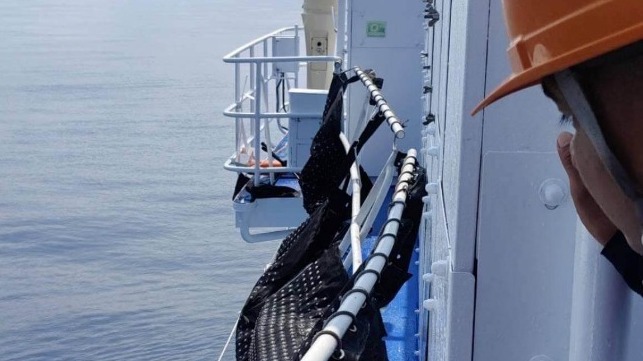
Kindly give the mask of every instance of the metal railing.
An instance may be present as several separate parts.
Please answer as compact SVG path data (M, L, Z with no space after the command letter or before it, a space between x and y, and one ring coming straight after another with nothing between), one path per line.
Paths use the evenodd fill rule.
M370 257L366 263L364 269L356 278L353 288L347 292L340 305L337 312L327 322L323 330L318 333L314 341L302 359L302 361L326 361L332 356L338 346L338 342L349 328L377 281L387 261L395 242L400 223L401 216L405 206L409 184L416 166L416 149L410 149L403 163L391 204L387 220L376 247L371 254L378 256Z
M354 70L356 74L370 93L372 98L376 103L377 108L384 116L391 129L394 134L396 139L404 138L405 132L402 124L391 108L389 106L383 95L377 86L373 82L369 76L363 71L359 67L355 67Z
M272 151L271 128L275 128L273 122L288 118L313 118L321 116L321 112L295 114L288 112L287 88L300 86L300 68L311 62L341 62L341 58L334 56L300 56L300 28L296 26L280 29L251 41L228 54L223 58L223 62L234 64L234 102L224 110L223 115L235 119L236 147L234 154L223 164L226 170L253 174L255 184L259 186L260 174L268 173L274 183L274 173L300 172L301 167L275 166ZM277 85L282 82L281 104L275 104L272 108L268 99L271 95L271 82ZM287 46L282 48L274 45L280 41ZM284 128L278 124L277 128L285 134ZM265 144L266 151L262 154L262 143ZM293 49L285 49L291 45Z

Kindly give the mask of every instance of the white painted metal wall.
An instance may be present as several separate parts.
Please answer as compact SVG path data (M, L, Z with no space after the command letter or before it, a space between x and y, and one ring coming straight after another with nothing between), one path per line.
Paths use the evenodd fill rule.
M401 121L406 121L406 137L398 142L400 150L419 147L420 143L421 124L420 120L421 110L419 96L422 88L421 80L420 52L423 46L422 28L422 3L418 0L389 1L383 0L356 0L350 2L348 21L349 34L347 67L358 66L362 69L374 69L379 77L384 78L383 94ZM390 145L393 138L392 132L383 125L372 137L364 148L360 157L366 171L372 175L378 174L386 159L389 148L385 152L379 151L383 144ZM347 109L350 120L359 117L366 95L365 88L352 86ZM373 24L385 24L384 35L375 31L369 35L368 27ZM348 129L349 136L354 134L353 129Z
M552 195L568 194L566 178L555 152L558 113L537 87L529 89L497 103L472 119L469 111L509 73L505 52L507 41L499 0L467 1L435 0L434 5L441 19L427 31L427 57L424 82L434 90L425 97L425 113L435 118L435 124L424 130L424 152L432 183L425 216L427 241L421 251L427 261L423 268L430 286L422 290L425 308L430 310L428 360L640 360L643 347L635 339L641 332L643 302L625 289L610 265L598 256L599 248L581 233L576 234L576 217L569 195L549 209L544 202L543 190Z

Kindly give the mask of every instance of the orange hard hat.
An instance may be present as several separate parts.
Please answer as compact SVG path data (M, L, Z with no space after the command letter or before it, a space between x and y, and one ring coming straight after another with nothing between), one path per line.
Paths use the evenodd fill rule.
M540 82L544 77L633 43L643 39L643 0L503 0L503 4L510 41L509 47L507 51L513 73L473 110L473 114L490 104L507 95Z

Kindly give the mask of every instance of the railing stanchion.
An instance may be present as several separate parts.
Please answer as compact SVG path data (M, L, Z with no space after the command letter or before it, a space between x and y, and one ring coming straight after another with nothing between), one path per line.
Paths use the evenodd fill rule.
M300 44L299 26L295 25L294 29L295 37L295 53L298 53ZM294 87L297 88L299 87L299 62L297 62L296 65L295 70Z
M260 100L262 95L262 68L259 63L255 63L255 102L255 107L254 111L255 115L254 120L254 137L253 141L254 145L254 177L254 186L260 186L260 173L261 151L261 104Z

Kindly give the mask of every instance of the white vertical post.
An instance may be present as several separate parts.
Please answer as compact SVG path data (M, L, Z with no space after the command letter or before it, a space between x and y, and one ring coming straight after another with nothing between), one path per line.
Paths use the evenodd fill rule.
M357 160L357 158L350 167L350 179L352 186L351 221L349 230L351 241L351 252L353 273L355 273L362 263L361 236L360 238L361 230L358 220L358 216L360 212L361 204L361 183ZM350 152L351 145L343 132L340 132L340 139L346 151Z
M240 81L240 73L241 63L234 63L235 70L234 93L235 108L234 106L235 113L241 111L242 107L241 100L242 102L241 88ZM243 118L235 118L235 156L238 162L240 157L241 145L240 137L242 134L241 130L243 127ZM242 141L245 142L245 139Z
M574 282L572 298L570 337L570 348L569 361L578 361L624 360L630 309L628 288L619 275L608 261L600 255L602 247L587 231L578 221L574 266Z
M300 45L299 25L295 25L294 29L295 39L295 50L294 54L299 55ZM297 62L297 66L295 67L294 80L294 87L297 88L299 87L299 66L300 62Z
M262 84L262 69L261 64L254 62L255 72L255 95L254 93L255 98L254 102L255 106L254 113L254 137L253 141L254 145L254 154L255 158L254 171L254 182L255 186L259 186L260 182L261 140L261 116L260 118L261 110Z

